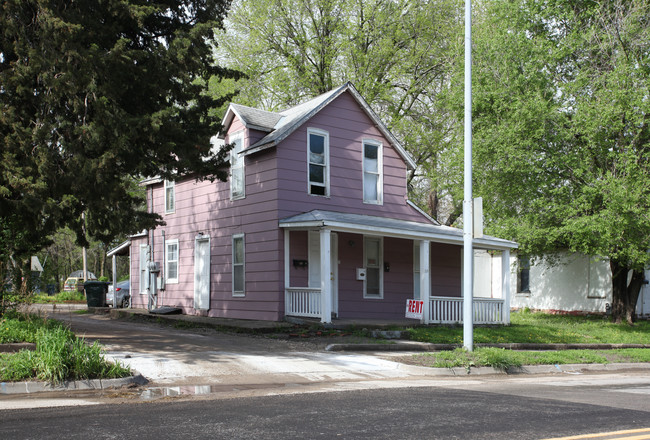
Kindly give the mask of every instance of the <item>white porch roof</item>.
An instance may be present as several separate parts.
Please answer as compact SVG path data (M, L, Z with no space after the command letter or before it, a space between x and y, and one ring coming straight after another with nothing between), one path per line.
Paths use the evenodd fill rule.
M416 240L428 240L432 242L463 245L463 230L451 227L384 217L337 212L322 210L314 210L279 220L279 227L287 229L299 229L322 228L338 231L369 235L375 235ZM516 242L489 236L485 236L481 238L475 238L473 242L475 249L504 250L516 249L518 246Z
M107 252L107 257L111 257L115 255L128 255L128 250L131 244L131 240L126 240L119 245L112 249Z

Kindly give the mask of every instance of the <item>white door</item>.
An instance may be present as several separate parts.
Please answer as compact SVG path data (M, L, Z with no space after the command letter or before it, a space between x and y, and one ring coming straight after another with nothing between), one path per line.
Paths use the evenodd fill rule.
M321 284L320 261L320 235L319 231L309 231L309 260L308 264L309 272L309 287L314 288L320 288ZM331 260L331 271L330 276L331 284L332 306L332 312L336 317L338 314L338 237L336 233L331 233L331 242L330 246Z
M650 284L643 284L640 289L639 296L637 302L637 307L636 311L637 315L642 316L650 316ZM645 270L645 278L646 280L650 279L650 270Z
M194 279L194 308L200 310L208 310L210 307L210 241L209 237L196 237L195 242Z
M150 257L150 247L147 245L140 245L139 266L140 273L139 286L139 294L146 294L149 287L149 273L147 268Z

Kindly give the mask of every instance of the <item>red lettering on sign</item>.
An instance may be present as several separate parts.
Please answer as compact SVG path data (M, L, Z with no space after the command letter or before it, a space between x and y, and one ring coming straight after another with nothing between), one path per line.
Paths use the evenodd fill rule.
M413 318L417 319L422 317L424 301L420 300L414 300L410 299L407 300L405 312L407 318Z

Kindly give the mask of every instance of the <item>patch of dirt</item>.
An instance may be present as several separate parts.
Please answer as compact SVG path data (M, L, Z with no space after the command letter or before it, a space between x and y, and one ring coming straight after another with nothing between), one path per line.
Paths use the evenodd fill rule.
M412 355L391 356L390 360L400 363L410 365L428 367L432 367L434 358L429 355L416 354Z

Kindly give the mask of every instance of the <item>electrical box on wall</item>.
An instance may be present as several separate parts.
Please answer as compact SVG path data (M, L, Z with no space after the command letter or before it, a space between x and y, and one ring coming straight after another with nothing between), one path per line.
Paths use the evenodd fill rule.
M366 269L364 268L357 268L356 271L356 279L361 281L366 280Z

